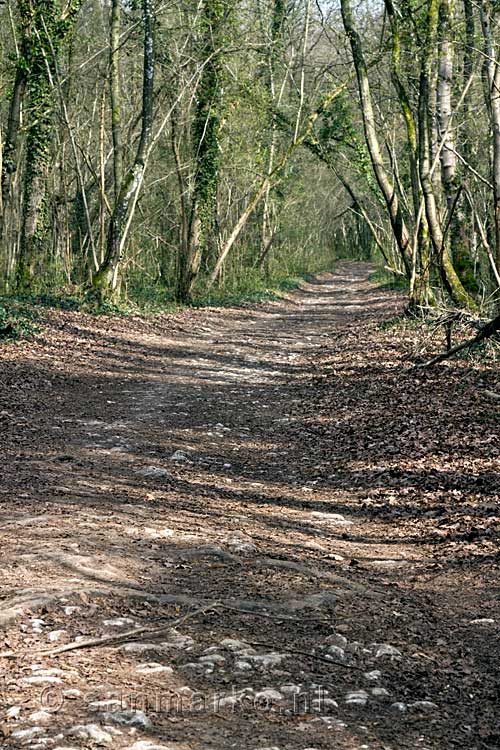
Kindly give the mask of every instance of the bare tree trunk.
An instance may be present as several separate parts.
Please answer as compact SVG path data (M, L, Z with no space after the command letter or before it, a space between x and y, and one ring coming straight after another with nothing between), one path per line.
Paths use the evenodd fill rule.
M367 68L365 60L360 36L355 28L351 4L351 0L341 0L342 16L345 30L350 42L358 83L365 137L375 175L386 204L394 234L408 277L410 279L412 262L409 238L409 234L404 220L395 187L384 165L377 133Z
M143 0L143 25L144 31L143 54L143 87L141 121L141 133L134 163L123 178L110 221L107 238L106 253L104 261L92 280L92 287L103 297L117 297L120 291L120 264L123 258L123 249L129 218L142 185L148 148L151 142L153 118L154 62L154 19L152 0Z
M123 169L123 149L121 127L121 92L120 69L120 43L121 21L121 8L122 0L112 0L110 16L109 53L111 123L113 146L113 169L115 201L118 197L122 183Z
M420 181L418 163L418 139L416 119L412 107L409 95L403 83L401 72L401 39L399 21L392 0L384 0L391 27L392 37L392 67L391 76L401 107L406 129L409 152L410 172L415 223L415 244L412 254L412 264L410 282L410 299L409 304L410 310L429 303L433 297L430 286L430 244L428 228L425 213L421 210L422 192Z
M480 7L480 16L484 42L485 64L484 62L488 87L488 103L492 132L493 166L492 170L494 213L494 221L496 252L496 266L500 269L500 64L495 47L491 27L491 21L493 13L491 0L481 0Z
M426 215L431 239L444 284L449 294L456 303L471 308L475 308L475 303L463 286L454 268L441 225L432 174L431 165L432 141L431 142L432 123L431 86L433 61L436 50L439 18L439 10L440 0L428 0L425 39L422 55L419 90L419 143L420 177L424 198Z

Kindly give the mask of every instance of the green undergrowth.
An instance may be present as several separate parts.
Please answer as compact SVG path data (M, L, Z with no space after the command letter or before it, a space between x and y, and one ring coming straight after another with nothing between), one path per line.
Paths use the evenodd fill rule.
M65 295L46 293L31 295L0 296L0 343L29 337L38 330L43 319L43 310L52 309L113 317L151 316L177 312L188 307L175 301L170 292L159 284L145 288L130 286L127 290L127 295L117 302L107 301L102 302L88 294L75 292ZM276 275L267 280L259 279L256 275L248 274L245 278L220 287L214 287L210 293L197 293L194 297L191 307L222 306L234 306L276 300L282 297L285 292L299 288L303 282L313 275L306 273L298 273L290 276Z
M214 288L208 293L202 294L195 298L194 305L198 307L211 306L232 306L278 300L288 291L292 291L299 288L304 282L313 276L309 273L304 273L291 276L276 276L266 280L262 279L250 279L231 284L221 288Z
M381 267L375 270L369 277L369 281L376 284L383 289L407 291L408 289L408 282L405 276L398 274L391 273L387 268Z
M37 310L32 306L14 299L0 297L0 344L7 342L29 337L39 329L39 324L40 316Z

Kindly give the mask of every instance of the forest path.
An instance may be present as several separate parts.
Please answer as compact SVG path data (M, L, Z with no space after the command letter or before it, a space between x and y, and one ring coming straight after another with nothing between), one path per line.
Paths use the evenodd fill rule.
M189 311L156 319L101 320L76 313L53 312L38 340L3 351L1 420L6 434L2 503L3 599L0 620L6 629L1 667L5 747L205 750L439 748L494 748L498 739L495 715L495 681L498 669L498 437L490 405L487 413L480 388L498 384L496 372L460 363L428 373L406 371L402 360L410 338L379 326L403 307L398 295L370 284L368 264L339 263L334 274L322 275L281 301L253 307ZM38 652L81 639L115 635L123 640L48 656ZM140 628L159 631L119 635ZM168 623L186 617L173 630Z

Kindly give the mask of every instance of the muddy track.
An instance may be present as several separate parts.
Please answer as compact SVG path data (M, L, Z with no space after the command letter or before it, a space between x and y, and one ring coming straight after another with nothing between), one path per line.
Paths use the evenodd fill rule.
M497 373L487 368L452 363L435 373L407 374L402 358L409 342L401 334L380 331L379 323L402 308L401 298L368 282L370 266L345 263L279 302L255 307L193 311L151 319L108 320L53 310L37 340L2 351L0 418L4 439L1 515L2 572L0 693L5 747L209 750L339 748L495 748L499 740L495 712L498 659L498 439L495 413L481 396L481 386L497 387Z

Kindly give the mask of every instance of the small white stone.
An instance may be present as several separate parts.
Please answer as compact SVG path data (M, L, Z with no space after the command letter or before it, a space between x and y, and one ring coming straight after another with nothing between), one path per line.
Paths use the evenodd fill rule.
M6 717L9 718L16 718L20 715L22 708L23 707L15 705L9 708L6 712Z
M76 673L74 672L69 673L64 670L57 668L43 668L39 665L32 665L31 669L37 673L37 675L52 676L65 676L69 674L76 677Z
M329 523L338 526L348 526L353 525L353 521L346 519L342 514L320 512L318 511L313 511L311 514L314 520L318 519L320 522Z
M246 658L255 664L263 668L274 667L280 665L286 655L273 652L265 654L248 654Z
M56 642L66 635L67 635L67 631L63 629L61 630L57 630L51 631L48 635L49 640L52 642Z
M34 676L21 679L21 683L26 685L37 684L61 684L62 680L58 677L47 675L34 675Z
M374 658L381 658L387 656L392 660L396 659L400 659L402 656L401 652L396 648L388 644L379 645L376 653Z
M144 712L139 710L131 710L127 711L123 711L104 714L104 718L109 721L128 726L148 729L152 726L150 719L146 716Z
M64 613L67 615L71 615L81 611L81 607L79 606L75 606L69 605L64 607Z
M165 745L158 744L152 741L148 740L141 740L136 742L132 745L126 747L124 750L171 750L171 748Z
M327 650L326 658L330 658L340 660L345 660L345 654L344 649L336 645L330 645Z
M235 639L227 638L221 641L220 645L224 648L237 653L241 652L242 650L246 650L250 648L246 642Z
M11 738L17 740L22 741L30 740L31 738L44 733L43 729L39 727L30 727L32 728L14 730L11 734Z
M76 725L69 730L67 734L81 740L93 740L96 744L107 745L111 745L113 742L113 738L112 734L96 724L87 724L85 725Z
M392 704L391 703L390 709L396 712L402 713L406 713L407 708L406 704L402 702L396 702Z
M215 699L217 708L221 708L231 706L229 707L236 705L238 702L238 698L235 696L225 696L223 697L218 697Z
M347 648L348 641L346 637L338 633L334 633L326 638L325 641L326 644L338 647L345 650L346 646Z
M487 625L494 624L495 620L491 618L478 618L480 619L475 619L469 622L470 625Z
M221 654L214 653L208 654L204 656L199 657L199 662L207 664L220 664L225 663L226 659Z
M413 710L424 712L432 712L438 710L438 706L434 703L430 701L422 700L424 701L418 701L411 703L408 707Z
M252 665L247 662L248 661L241 660L237 660L235 663L235 669L239 670L240 671L247 671L252 670Z
M371 682L376 681L380 679L382 675L381 671L377 670L375 670L368 672L364 673L364 678Z
M116 617L118 618L107 619L103 621L103 625L107 627L113 627L120 628L130 626L134 626L135 622L132 618L124 617Z
M362 705L362 706L366 705L368 698L368 694L362 690L347 693L345 700L345 703L349 705Z
M187 461L188 459L186 455L183 451L179 450L177 450L172 454L173 455L169 458L174 461L181 462Z
M145 675L163 673L173 674L173 669L169 666L163 665L157 662L149 662L140 664L135 667L134 672Z
M160 650L159 645L154 643L148 642L131 642L120 645L120 649L128 653L142 653L146 651L156 650Z
M88 708L92 711L105 712L110 712L124 708L124 702L116 699L106 699L108 700L94 701L88 704Z
M322 697L314 699L311 704L313 711L320 712L325 709L338 709L338 703L334 699L327 697Z
M283 694L277 690L270 688L268 688L263 690L256 693L255 698L260 701L278 702L283 700Z
M30 714L29 718L31 722L38 723L43 723L51 720L53 715L49 712L41 710Z
M194 645L194 640L189 636L180 634L178 631L172 628L170 632L169 639L161 644L164 647L174 647L182 649L190 647Z

